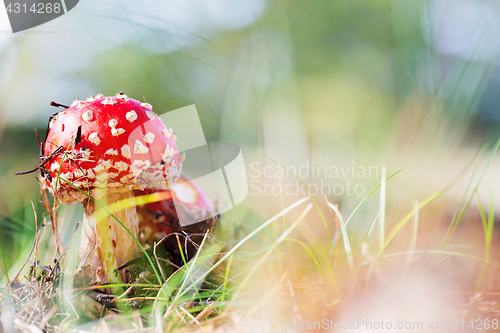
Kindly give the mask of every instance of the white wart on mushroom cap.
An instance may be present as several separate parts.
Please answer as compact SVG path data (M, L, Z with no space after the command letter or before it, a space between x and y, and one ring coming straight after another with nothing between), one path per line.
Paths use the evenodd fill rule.
M85 192L90 189L90 194L98 199L105 193L110 191L123 192L146 188L167 189L176 182L180 174L182 164L175 141L175 136L171 135L168 129L158 116L152 111L152 106L127 97L125 94L117 94L116 97L106 97L99 95L86 101L75 100L68 109L61 112L52 120L43 152L45 156L49 156L60 147L62 148L45 166L48 172L45 177L45 182L51 191L55 192L58 173L60 178L57 187L57 197L63 203L73 203L80 202L86 198L84 194L69 185L66 180Z

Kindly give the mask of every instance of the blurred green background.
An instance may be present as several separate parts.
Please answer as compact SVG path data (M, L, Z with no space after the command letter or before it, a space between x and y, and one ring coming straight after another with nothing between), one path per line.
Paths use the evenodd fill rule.
M442 185L443 175L451 177L450 165L460 168L469 161L467 149L474 153L483 142L496 140L500 126L498 57L500 53L499 2L483 0L392 0L351 0L319 1L249 0L123 1L82 0L70 13L46 24L18 34L0 33L0 223L3 230L0 241L6 252L8 268L17 259L20 252L31 247L35 222L29 201L33 199L42 221L42 206L36 204L39 188L34 174L14 177L14 172L29 169L38 163L38 143L33 129L37 127L43 139L48 117L55 109L49 106L51 101L67 104L94 94L114 95L120 90L133 98L151 103L159 114L195 103L208 141L228 141L241 145L247 166L254 162L267 163L257 152L262 151L287 166L299 166L312 161L319 165L386 165L391 172L403 167L409 168L406 184L426 187L428 193ZM333 200L352 208L362 197L333 196ZM251 195L240 208L242 214L262 199ZM368 190L379 181L380 173L376 178L363 180ZM451 162L441 164L436 156L452 156ZM262 213L279 209L270 205L262 208ZM402 210L411 208L411 199ZM402 200L400 193L395 193L396 200ZM339 179L328 179L333 185Z

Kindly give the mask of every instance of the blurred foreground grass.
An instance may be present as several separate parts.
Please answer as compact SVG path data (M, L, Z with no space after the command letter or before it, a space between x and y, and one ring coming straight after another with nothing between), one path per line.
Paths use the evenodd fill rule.
M496 146L479 152L490 156L484 164L479 157L464 166L465 171L472 169L470 184L454 214L448 215L450 208L441 196L456 185L456 180L441 190L413 203L413 208L398 221L388 222L387 184L406 172L401 170L391 174L382 173L382 179L352 211L341 213L338 206L320 197L305 197L275 212L274 216L264 221L256 210L247 210L241 217L230 212L224 215L218 226L215 239L205 238L197 255L178 270L162 265L162 285L158 284L147 261L137 269L136 279L130 285L123 285L127 291L116 297L98 292L107 286L89 286L82 283L82 277L74 274L78 249L77 234L68 242L62 257L56 256L50 225L40 226L39 237L33 239L34 228L27 229L25 221L35 208L41 220L47 222L47 214L30 203L21 207L3 221L13 227L17 220L24 229L16 230L20 255L10 264L3 258L4 267L11 267L8 274L3 273L2 324L5 332L15 327L31 332L39 330L64 331L76 328L83 331L108 330L172 331L191 330L286 331L295 325L325 321L342 322L357 319L427 325L427 321L465 320L466 325L472 320L477 325L498 323L498 245L493 241L499 238L495 228L495 208L491 197L487 206L482 205L477 190L499 146L500 142ZM346 227L354 216L371 225L368 231L349 232ZM378 200L378 208L375 215L363 213L363 205ZM157 264L167 256L160 253L151 254ZM19 264L27 266L17 273ZM279 199L284 204L283 191ZM73 235L72 227L65 230ZM283 173L289 172L280 166Z
M0 247L2 251L3 287L26 265L12 289L2 289L2 323L4 331L17 327L34 333L37 329L126 330L194 330L285 331L298 322L363 320L421 323L464 320L466 329L471 320L499 320L498 230L498 155L488 160L496 145L481 146L498 139L498 62L489 25L462 44L446 34L455 8L495 5L487 1L395 1L271 2L255 24L235 31L219 31L195 44L163 53L147 51L143 44L165 46L167 31L151 27L139 42L128 41L105 49L85 44L93 52L83 69L72 54L53 52L55 45L66 45L63 32L33 46L35 36L26 35L15 41L16 62L9 80L0 91L2 97L0 131ZM131 293L116 299L103 298L92 288L75 289L79 279L72 274L78 245L71 237L81 214L78 207L61 208L62 236L68 249L63 258L56 256L50 225L43 228L36 253L38 265L33 281L35 228L49 221L38 200L38 185L31 175L16 179L12 172L27 169L38 162L38 146L32 127L43 128L51 99L63 102L101 92L112 93L122 90L132 96L141 96L166 111L196 102L208 141L230 141L241 145L248 165L257 161L261 167L276 165L258 153L263 152L285 166L298 167L308 162L326 166L385 166L386 177L405 168L385 182L380 171L375 179L360 179L367 192L381 184L363 203L363 196L329 195L327 199L340 211L335 213L322 195L301 201L305 193L250 195L244 204L224 215L217 225L216 240L204 243L201 254L175 273L166 269L162 288L145 272ZM121 16L105 32L91 30L90 36L113 38L117 32L136 33ZM282 178L274 174L268 181L280 187L300 182L281 169ZM308 187L321 179L300 179ZM84 11L78 22L93 22ZM44 67L34 55L51 54L43 58ZM32 85L31 98L21 98ZM63 51L78 50L77 44ZM342 180L328 179L331 185Z

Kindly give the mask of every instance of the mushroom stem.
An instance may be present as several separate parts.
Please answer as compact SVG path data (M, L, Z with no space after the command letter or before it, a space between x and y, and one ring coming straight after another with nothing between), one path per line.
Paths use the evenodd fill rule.
M127 282L128 278L125 270L121 270L119 275L115 275L115 270L138 256L139 250L139 246L131 235L138 236L139 226L139 219L134 206L116 211L112 213L116 218L107 213L103 214L102 209L92 201L84 203L85 210L81 245L80 248L80 261L79 270L87 265L91 265L95 274L94 279L99 283L115 282L116 283ZM110 192L99 202L105 207L109 208L113 204L125 200L129 200L133 198L133 191L128 191L121 193L116 193ZM115 219L119 220L130 232L130 234L127 230Z

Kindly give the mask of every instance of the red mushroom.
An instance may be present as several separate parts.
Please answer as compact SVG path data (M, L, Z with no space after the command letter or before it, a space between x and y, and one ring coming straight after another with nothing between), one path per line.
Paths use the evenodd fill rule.
M158 192L166 194L167 199L160 201L138 206L137 211L139 215L140 223L140 240L145 245L153 245L153 242L163 239L162 243L165 244L173 262L178 265L182 265L182 260L176 235L177 235L184 249L184 256L187 261L192 257L197 249L195 244L199 244L204 235L207 230L211 229L217 220L218 216L215 206L210 200L208 196L199 185L185 177L181 176L178 182L170 191L152 190L148 190L136 191L136 196ZM185 242L188 236L189 241Z
M89 199L89 195L102 204L108 205L133 198L134 190L148 188L167 189L177 182L181 169L181 162L173 134L154 113L151 105L129 98L122 92L113 97L96 96L83 101L75 100L70 107L59 113L50 121L48 134L42 148L44 158L52 156L42 172L43 183L62 204L84 203L84 226L80 250L80 269L87 265L91 265L95 280L101 283L121 281L112 271L138 256L139 248L130 233L137 238L139 230L139 221L135 206L123 207L114 213L115 217L124 224L128 231L107 213L103 219L98 216L99 206ZM122 272L122 279L126 279L126 273Z

